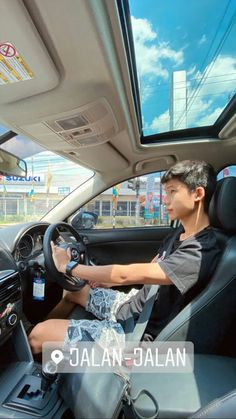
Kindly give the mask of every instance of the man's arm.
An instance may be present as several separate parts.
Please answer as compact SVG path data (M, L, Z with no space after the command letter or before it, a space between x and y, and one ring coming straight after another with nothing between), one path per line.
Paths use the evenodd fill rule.
M151 284L168 285L172 284L171 280L167 277L165 273L161 268L158 263L134 263L136 264L124 265L115 265L95 266L77 265L73 270L73 276L82 278L89 281L94 281L100 283L108 283L114 285L123 285L146 284ZM59 272L65 273L66 269L66 266L70 259L70 253L61 248L58 247L51 243L54 262Z

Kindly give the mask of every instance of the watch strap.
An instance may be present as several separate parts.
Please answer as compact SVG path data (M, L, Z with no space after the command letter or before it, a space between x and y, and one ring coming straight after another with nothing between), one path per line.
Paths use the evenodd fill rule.
M69 261L66 266L66 273L67 275L71 275L72 270L80 263L76 261L71 260L73 261Z

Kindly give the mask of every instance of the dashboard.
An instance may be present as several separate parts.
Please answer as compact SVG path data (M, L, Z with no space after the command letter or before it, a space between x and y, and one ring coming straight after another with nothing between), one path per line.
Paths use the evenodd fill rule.
M50 224L43 222L28 222L30 223L19 224L8 227L0 230L0 244L3 248L7 248L9 250L18 266L20 262L27 264L27 262L37 257L43 253L43 241L44 235L46 231ZM56 243L61 241L74 240L68 232L62 230L55 232L55 236L53 239Z
M17 263L21 260L29 259L30 257L37 256L37 254L41 253L43 249L43 232L39 231L32 234L28 233L23 236L19 241L15 249L14 254L14 258Z
M15 237L12 241L10 250L15 261L20 271L21 271L27 266L29 261L35 259L40 256L43 252L43 240L45 232L49 225L44 223L36 223L33 225L25 225L25 228L18 227L18 232ZM10 237L12 231L7 230ZM14 225L13 232L16 227ZM0 239L1 235L2 231L0 231Z
M47 314L58 302L61 298L62 294L62 287L53 281L48 272L45 263L43 248L43 241L45 233L50 224L43 222L30 222L10 226L0 229L0 346L4 343L18 323L22 316L22 309L27 318L34 324L42 320ZM45 279L45 298L41 301L36 301L35 297L33 293L34 278L39 277L39 273ZM63 241L72 241L71 235L62 229L62 231L56 230L52 240L56 243Z
M0 230L0 241L4 247L8 248L11 253L16 261L18 261L21 259L26 259L33 256L35 252L42 251L43 235L44 237L45 232L49 225L49 223L39 222L27 222L29 223L24 223L13 225L9 227L6 227Z

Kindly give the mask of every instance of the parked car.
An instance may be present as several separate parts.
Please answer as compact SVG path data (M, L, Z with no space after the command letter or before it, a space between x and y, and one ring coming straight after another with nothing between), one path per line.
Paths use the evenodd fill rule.
M75 245L75 258L81 255L85 263L93 265L120 263L148 262L154 257L162 240L176 227L169 222L165 206L165 194L160 182L161 174L177 161L188 159L205 160L212 164L220 178L236 177L236 114L235 78L236 70L235 28L235 2L212 0L205 2L167 2L124 0L1 0L0 27L0 251L0 417L31 418L35 416L51 418L81 417L80 406L66 398L62 382L56 380L45 393L41 392L41 364L32 357L22 321L24 315L34 324L42 321L62 297L63 289L45 260L45 235L49 226L56 225L53 240L71 242ZM228 226L229 252L222 251L222 268L229 282L213 295L207 292L187 306L160 334L161 340L192 340L195 346L195 370L190 374L134 375L132 383L133 392L146 388L153 393L159 405L159 417L187 418L206 404L236 388L236 343L234 332L236 313L234 306L234 283L236 270L231 266L235 251L233 224ZM152 404L146 399L137 406L140 414L152 414ZM231 199L223 204L226 209L235 198L232 192ZM42 292L37 293L35 283L40 284ZM96 379L102 390L103 380ZM123 415L118 408L114 416ZM89 405L89 397L82 403ZM229 414L236 413L233 406Z

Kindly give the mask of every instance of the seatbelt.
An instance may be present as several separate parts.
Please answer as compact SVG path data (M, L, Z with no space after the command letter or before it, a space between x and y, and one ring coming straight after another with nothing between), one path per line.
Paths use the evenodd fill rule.
M136 396L131 397L130 393L132 384L130 380L130 377L132 373L132 369L130 369L124 366L124 367L115 373L119 375L125 380L127 385L125 393L123 397L124 402L123 407L125 415L131 419L157 419L159 411L158 403L154 396L148 390L144 389L138 392ZM127 349L132 351L133 344L129 342L140 342L145 330L150 317L153 306L155 301L156 295L158 291L159 285L151 285L144 305L142 311L134 328L132 332L126 333L126 341L128 344ZM146 396L153 405L153 414L149 417L141 415L137 409L135 404L142 395L142 397ZM165 251L165 256L168 256L171 252L173 245L175 241L179 235L183 227L176 229L173 234Z
M155 300L156 295L160 286L158 285L151 285L144 305L141 313L132 332L126 333L126 340L128 341L132 341L139 342L141 339L145 330L150 317L151 313ZM171 252L174 243L177 238L182 230L182 226L181 226L174 231L166 250L165 251L165 258L167 255L168 257Z

